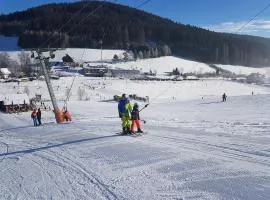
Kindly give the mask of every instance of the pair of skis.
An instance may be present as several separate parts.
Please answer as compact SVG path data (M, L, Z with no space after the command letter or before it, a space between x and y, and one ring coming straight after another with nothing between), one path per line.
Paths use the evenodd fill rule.
M132 134L128 133L128 134L121 132L116 134L124 136L136 137L139 137L144 135L148 133L145 132L142 133L136 132Z

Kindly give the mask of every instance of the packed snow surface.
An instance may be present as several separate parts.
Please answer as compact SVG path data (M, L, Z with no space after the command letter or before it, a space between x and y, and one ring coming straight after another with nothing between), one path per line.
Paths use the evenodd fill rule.
M171 82L151 82L109 79L76 77L68 105L68 109L72 115L73 122L58 125L54 123L54 117L52 111L42 111L43 125L39 127L33 127L30 117L30 113L10 114L0 113L0 199L158 199L182 199L227 200L231 199L244 200L268 200L270 196L270 120L269 116L270 106L270 88L236 83L223 80L214 80ZM141 112L141 119L146 120L146 124L142 123L142 128L146 133L139 137L120 136L121 127L117 109L117 103L109 100L115 95L121 95L122 93L133 94L140 96L149 96L150 104L146 109ZM31 97L40 93L45 100L49 97L44 81L34 81L21 83L0 83L0 89L2 93L14 93L23 91L25 87L29 88ZM59 106L63 106L67 91L74 79L70 77L52 81ZM78 88L85 91L83 100L79 101ZM228 96L227 102L221 102L221 96L224 91ZM142 109L146 102L138 102ZM45 102L46 106L51 106L49 102Z

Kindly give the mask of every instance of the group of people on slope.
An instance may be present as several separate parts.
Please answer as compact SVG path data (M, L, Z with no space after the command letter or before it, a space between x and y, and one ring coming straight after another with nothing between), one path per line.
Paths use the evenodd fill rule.
M32 112L31 115L32 121L33 119L34 126L38 126L42 125L41 120L41 111L39 107L37 110L35 108ZM66 121L72 121L71 116L67 109L65 108L63 108L63 119Z
M140 114L139 105L136 103L132 106L129 100L126 96L127 95L123 94L118 104L118 110L120 119L121 117L123 134L135 134L135 125L137 128L137 132L139 133L143 133L140 123ZM31 114L31 117L35 126L39 126L42 125L41 120L41 112L40 107L38 110L34 109ZM63 108L63 118L67 121L71 121L71 116L69 112L68 112L66 108Z
M40 126L42 124L41 121L41 112L40 107L38 110L34 109L31 114L31 117L33 121L35 127L36 126Z
M123 94L118 104L118 110L120 119L121 117L122 124L122 128L123 134L135 134L134 127L135 129L135 124L137 127L137 132L139 133L143 133L140 123L139 107L137 103L135 103L133 107L128 99L125 94ZM130 126L130 120L132 121L132 122Z

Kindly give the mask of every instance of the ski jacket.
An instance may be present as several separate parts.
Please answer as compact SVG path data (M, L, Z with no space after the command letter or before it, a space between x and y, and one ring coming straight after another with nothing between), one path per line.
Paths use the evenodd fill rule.
M70 114L67 110L65 113L65 118L69 120L70 121L72 121L72 119Z
M122 115L126 115L130 116L130 114L132 110L132 106L130 102L127 98L121 98L118 104L118 108L119 116L121 117Z
M131 119L134 120L140 120L139 112L138 108L133 108L132 112L131 113Z
M34 110L31 114L31 118L36 118L37 116L37 114Z
M36 114L37 118L41 118L41 111L38 111Z

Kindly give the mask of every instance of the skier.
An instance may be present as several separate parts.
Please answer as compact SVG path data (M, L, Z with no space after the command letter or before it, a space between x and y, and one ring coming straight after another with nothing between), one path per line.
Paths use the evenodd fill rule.
M139 119L140 121L139 111L139 107L137 103L135 103L133 107L133 109L131 113L132 124L131 127L131 134L132 134L136 133L134 131L135 124L137 127L137 132L139 133L143 133L143 131L141 129L140 123Z
M122 94L122 96L119 101L118 106L119 117L120 117L122 122L122 126L123 134L127 134L130 133L130 115L132 110L132 106L129 100L127 99L125 94Z
M37 126L37 113L35 108L31 114L31 118L33 119L34 126Z
M42 123L41 122L41 112L40 107L37 112L37 117L38 125L39 127Z
M222 96L222 101L225 102L227 98L227 96L225 92Z

